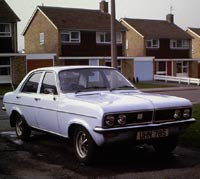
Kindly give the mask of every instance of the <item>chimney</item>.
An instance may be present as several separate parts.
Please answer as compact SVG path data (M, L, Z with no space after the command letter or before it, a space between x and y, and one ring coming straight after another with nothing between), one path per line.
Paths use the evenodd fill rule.
M167 22L172 23L174 23L174 15L172 14L168 14L166 17Z
M101 0L100 5L100 9L102 13L108 13L108 2L104 1L106 0Z

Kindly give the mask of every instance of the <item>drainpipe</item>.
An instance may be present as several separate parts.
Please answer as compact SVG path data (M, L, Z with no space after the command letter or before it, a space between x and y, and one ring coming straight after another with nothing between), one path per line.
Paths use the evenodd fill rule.
M116 34L115 19L115 0L111 0L111 42L112 40L111 45L111 61L112 67L117 68L117 54L116 39Z

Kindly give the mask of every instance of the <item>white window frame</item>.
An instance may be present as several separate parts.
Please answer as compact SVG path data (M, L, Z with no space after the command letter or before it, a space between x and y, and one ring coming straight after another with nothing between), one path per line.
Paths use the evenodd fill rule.
M8 25L8 29L9 31L7 32L3 31L5 32L1 31L3 32L0 31L0 37L11 37L11 33L12 35L11 30L11 24L9 23L0 23L0 25Z
M96 43L103 44L111 44L111 33L109 32L96 32ZM121 32L117 32L116 35L116 42L117 44L121 44L122 42L122 33ZM110 35L110 41L106 41L106 35ZM101 37L100 39L101 34L103 37L103 41L101 41Z
M0 69L3 68L9 68L9 72L10 72L8 75L0 75L0 84L1 82L4 83L10 82L11 77L11 58L9 58L9 64L7 65L8 64L2 65L0 65Z
M80 31L68 31L66 32L61 32L61 42L64 43L80 43L81 41ZM68 35L69 36L69 40L67 41L62 40L62 35ZM74 38L72 37L72 33L78 33L78 38Z
M146 48L153 49L157 49L161 46L160 45L159 39L147 39L146 42ZM150 46L148 46L148 42L150 42ZM153 43L156 42L156 44Z
M42 34L41 32L39 36L40 44L40 45L44 45L45 41L45 39L44 32L42 32Z
M170 48L173 49L189 49L190 48L190 44L189 40L179 40L171 39L170 42ZM180 47L179 45L180 43Z
M188 61L177 61L176 63L176 67L177 69L177 64L180 64L181 66L181 72L180 73L176 71L176 74L188 74L189 70L189 65ZM183 64L186 63L186 65ZM186 70L187 71L184 70L185 68Z

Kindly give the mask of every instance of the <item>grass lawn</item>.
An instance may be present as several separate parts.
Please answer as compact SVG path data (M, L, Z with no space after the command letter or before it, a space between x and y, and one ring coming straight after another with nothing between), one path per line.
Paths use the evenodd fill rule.
M155 88L162 88L171 87L171 86L163 84L158 84L144 83L135 83L134 86L139 89Z
M192 124L180 138L180 144L184 144L182 145L195 148L200 148L200 104L196 104L194 105L193 106L193 116L196 120L196 122Z
M10 86L0 86L0 95L4 95L6 92L13 91L12 87Z

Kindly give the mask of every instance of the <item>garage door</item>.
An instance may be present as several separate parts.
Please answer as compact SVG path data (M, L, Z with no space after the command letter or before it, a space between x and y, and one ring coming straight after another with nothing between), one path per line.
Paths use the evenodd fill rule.
M139 81L149 81L153 80L153 60L151 59L143 59L139 58L135 59L134 57L134 75L135 79L138 78L139 78Z

